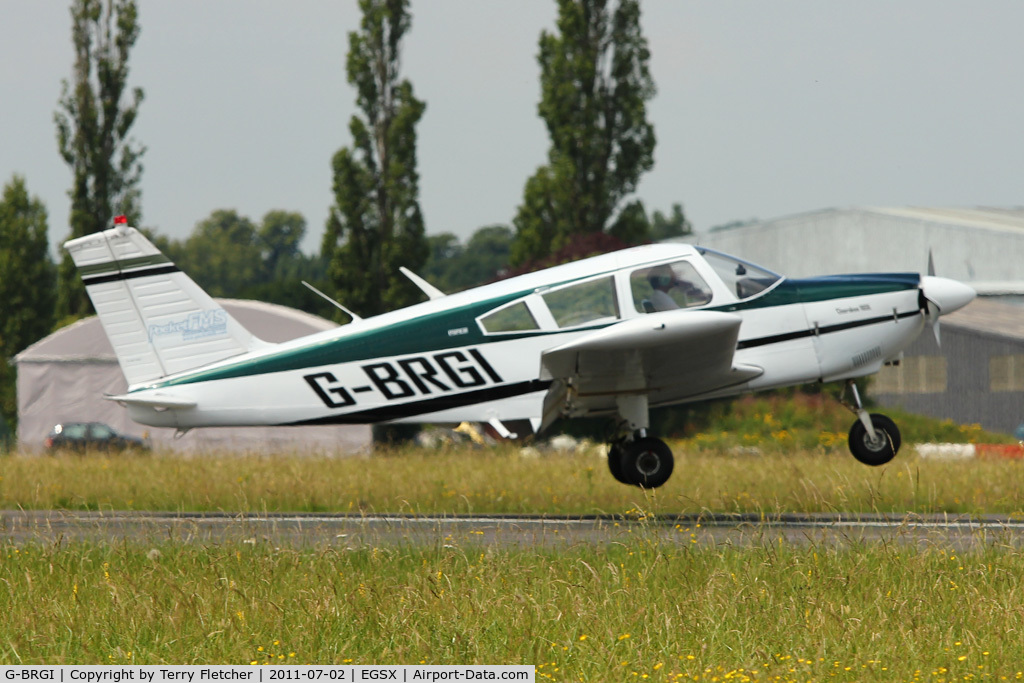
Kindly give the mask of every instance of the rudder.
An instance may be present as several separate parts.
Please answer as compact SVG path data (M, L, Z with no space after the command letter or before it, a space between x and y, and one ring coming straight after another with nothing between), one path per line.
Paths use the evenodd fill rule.
M68 241L64 245L77 267L130 388L171 375L201 367L267 345L243 327L136 229L120 223L115 228Z

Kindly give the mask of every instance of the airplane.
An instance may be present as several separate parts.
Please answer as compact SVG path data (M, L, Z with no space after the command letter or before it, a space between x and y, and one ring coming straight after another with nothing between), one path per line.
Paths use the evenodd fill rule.
M136 423L185 431L210 426L298 425L395 422L488 423L503 437L514 437L508 426L524 420L538 434L560 417L603 416L616 420L618 435L609 442L608 463L612 476L624 484L656 489L668 480L675 464L670 447L649 432L649 409L807 383L845 381L856 417L848 437L851 454L869 466L888 463L900 448L901 434L891 418L865 410L854 382L895 361L930 323L938 336L938 318L965 306L976 296L974 290L956 280L914 273L860 274L791 279L727 254L683 243L657 243L604 254L447 295L403 268L429 298L424 302L365 319L354 314L346 325L279 344L257 339L123 218L118 217L113 228L66 242L129 385L125 393L105 397L125 405Z

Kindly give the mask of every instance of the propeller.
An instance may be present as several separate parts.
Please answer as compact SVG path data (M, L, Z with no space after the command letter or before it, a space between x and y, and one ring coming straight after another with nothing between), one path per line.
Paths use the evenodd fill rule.
M976 292L970 287L957 281L935 275L934 260L930 249L929 252L928 274L920 277L919 306L927 322L931 323L934 337L941 347L941 340L939 328L939 320L941 316L951 313L965 306L975 298Z
M941 348L940 322L941 312L941 307L935 302L927 298L922 287L920 297L923 301L922 309L925 314L925 321L931 323L933 334L937 344ZM931 277L936 276L933 254L933 250L929 247L927 270L927 275Z

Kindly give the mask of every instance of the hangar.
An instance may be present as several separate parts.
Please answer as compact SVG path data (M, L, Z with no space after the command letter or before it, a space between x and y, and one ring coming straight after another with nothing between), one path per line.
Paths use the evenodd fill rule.
M961 424L979 424L987 430L1013 434L1024 422L1024 309L988 298L979 298L964 308L942 319L940 347L927 329L906 352L899 365L886 367L870 382L868 394L881 405L899 407L911 412L954 421Z
M968 283L982 295L1024 295L1024 269L1021 265L1021 256L1024 252L1024 208L1001 209L989 208L963 209L896 207L856 207L841 209L826 209L761 221L753 221L685 237L684 241L733 254L791 277L860 272L926 272L930 252L933 256L936 274Z
M370 449L371 427L364 425L284 427L212 428L193 430L176 439L174 430L147 427L130 421L125 408L115 402L101 399L106 394L122 394L128 389L112 348L97 317L93 316L76 322L55 332L24 350L13 358L17 366L18 444L24 450L39 450L53 425L63 422L103 422L123 433L148 438L154 447L187 451L211 449L226 451L266 452L286 450L306 453L351 453ZM331 321L287 307L257 301L218 299L218 303L257 337L270 342L281 342L336 327Z
M1024 421L1024 284L1024 208L980 208L856 207L841 209L826 209L761 221L752 221L689 236L683 240L740 256L791 277L862 272L927 272L929 254L933 257L936 274L969 283L981 296L966 307L942 320L941 349L927 329L906 353L898 366L886 367L870 383L868 393L877 403L964 424L978 424L991 431L1013 433Z

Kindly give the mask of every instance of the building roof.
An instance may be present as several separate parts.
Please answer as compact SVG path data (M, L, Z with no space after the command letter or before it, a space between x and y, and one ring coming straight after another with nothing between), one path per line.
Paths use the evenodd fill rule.
M818 219L828 215L873 214L954 227L1024 233L1024 207L1010 207L1006 208L990 207L960 208L938 207L892 207L855 206L851 207L818 209L769 219L754 219L718 227L711 227L710 233L734 231L767 226L795 220ZM708 233L700 233L695 236L689 236L678 239L692 243L699 243L700 236Z
M994 208L879 207L856 206L847 208L832 208L743 223L685 237L683 241L732 253L762 264L790 277L808 277L833 273L876 272L923 272L931 258L938 274L967 283L982 295L1024 295L1024 272L1021 268L1019 255L1024 252L1024 207Z
M941 319L941 325L967 329L989 335L1024 341L1024 308L985 298L977 298L967 306Z
M985 230L1007 231L1024 233L1024 208L939 208L917 207L865 207L861 210L898 217L914 219L934 223Z
M34 344L15 356L16 363L35 362L83 362L116 363L116 356L97 316L93 316L78 321L55 332ZM311 314L281 305L249 300L217 299L218 303L234 318L257 337L265 341L279 343L336 327L335 323Z

